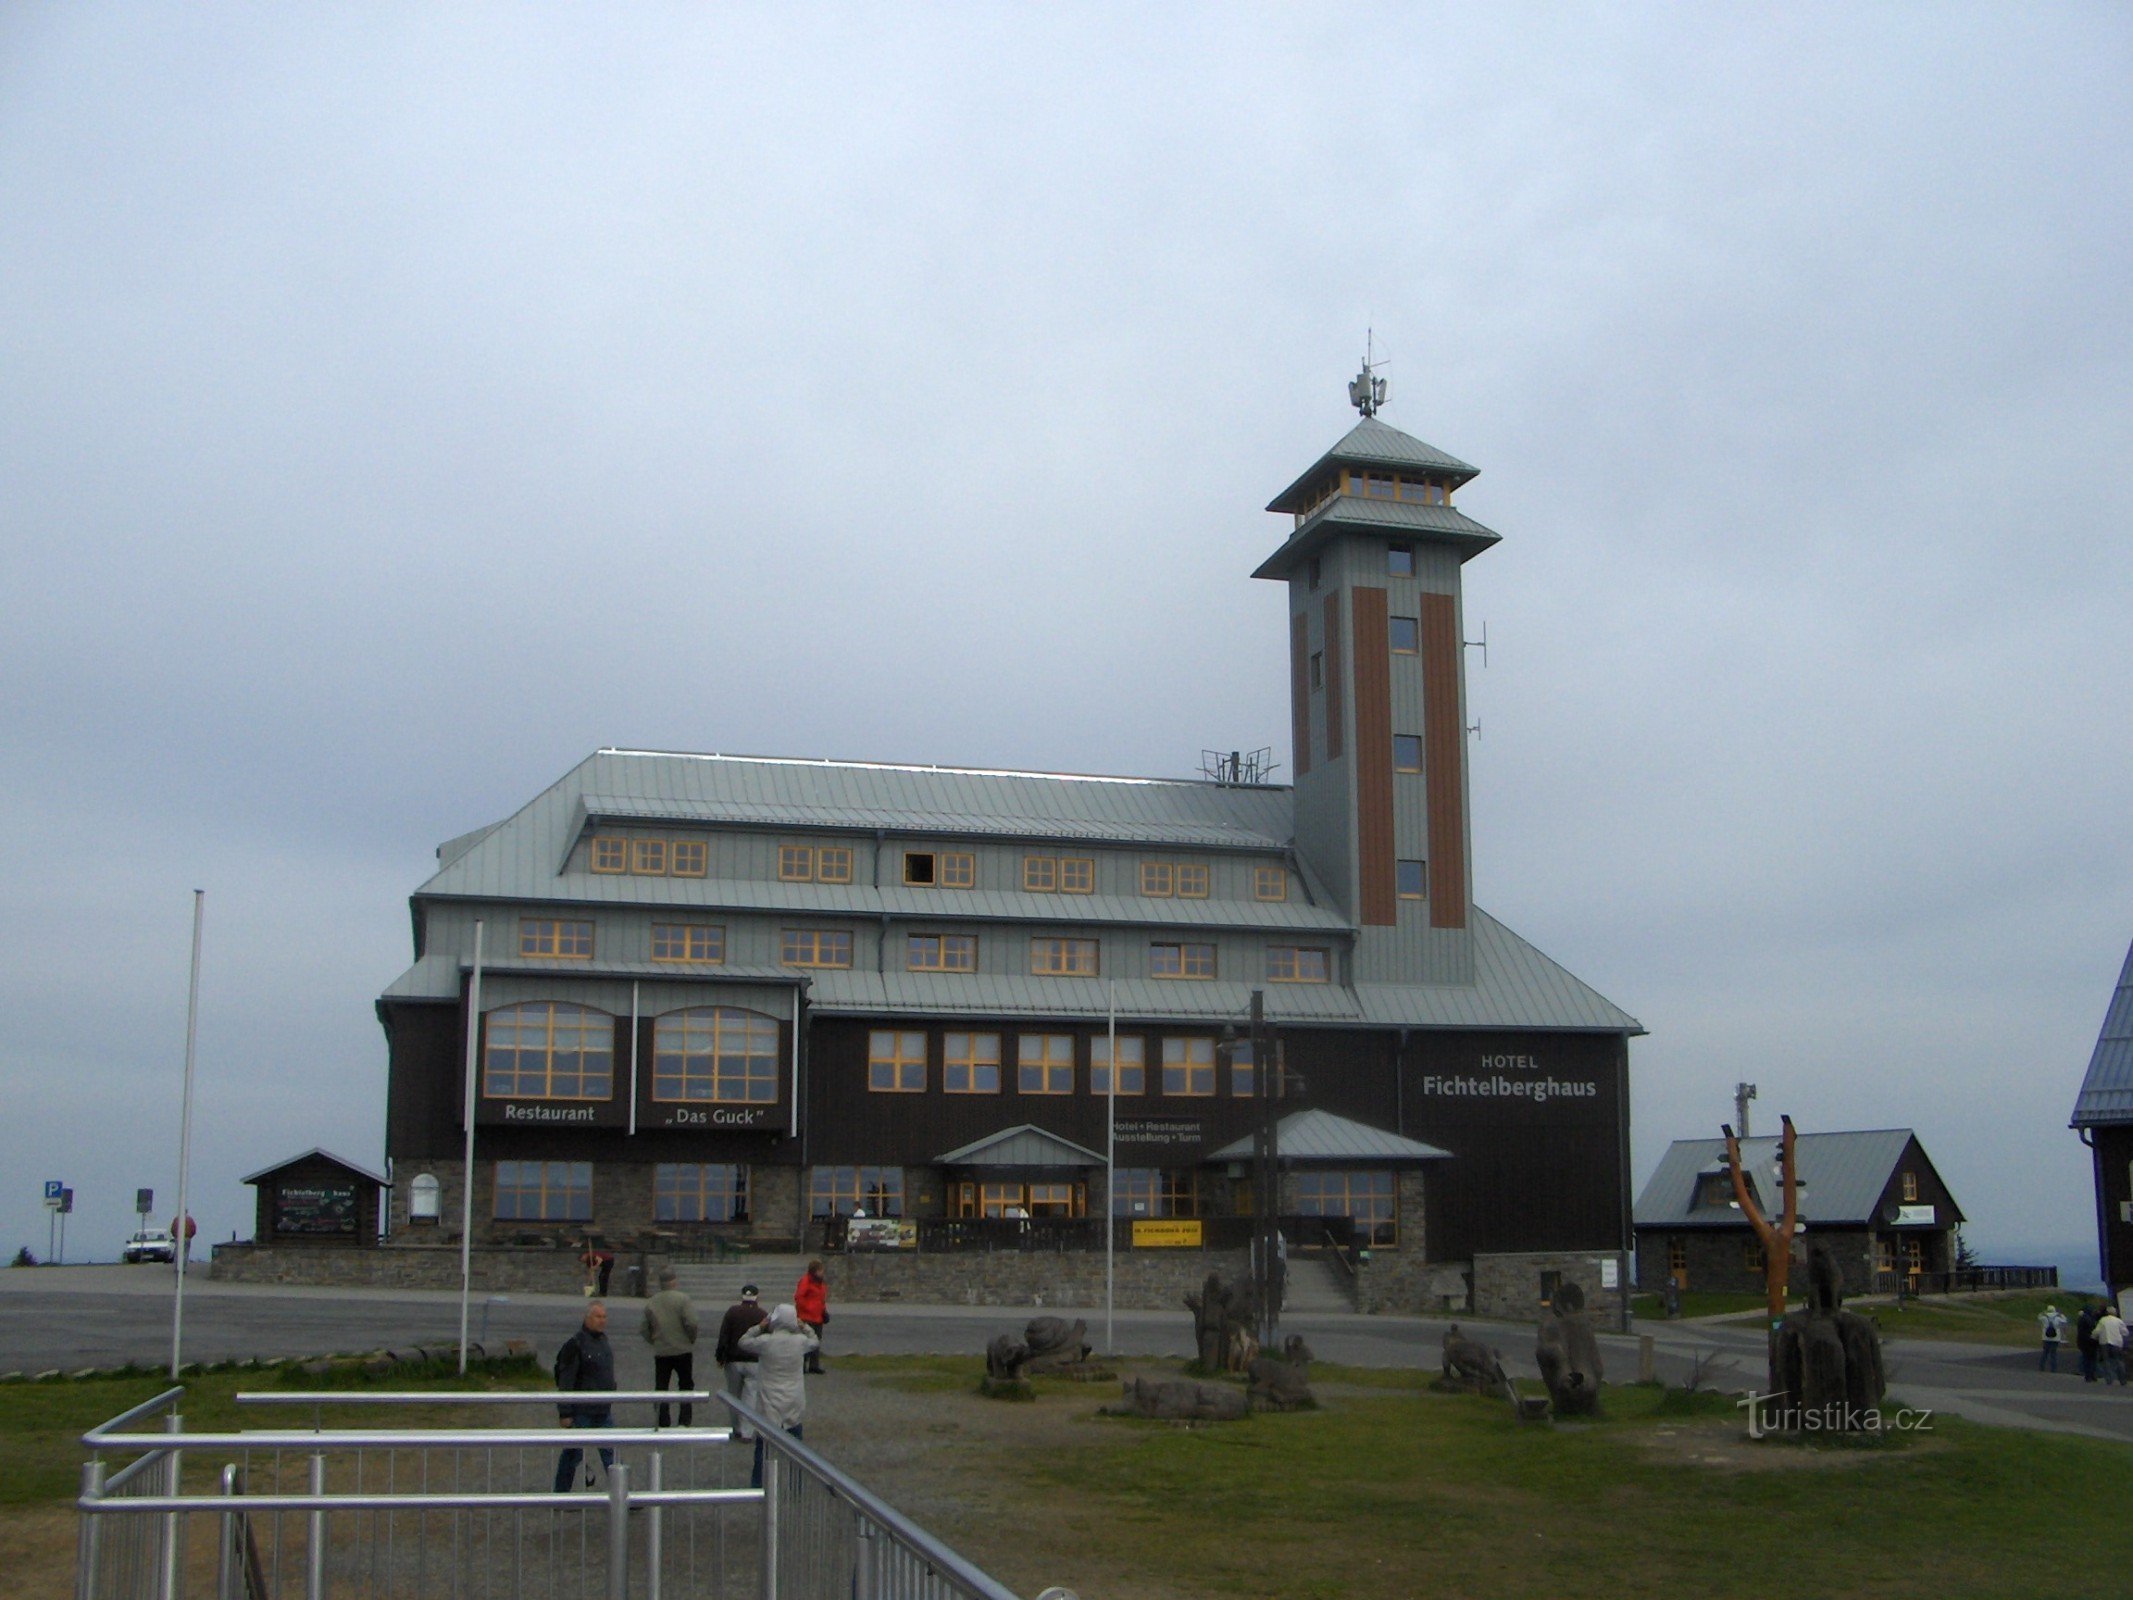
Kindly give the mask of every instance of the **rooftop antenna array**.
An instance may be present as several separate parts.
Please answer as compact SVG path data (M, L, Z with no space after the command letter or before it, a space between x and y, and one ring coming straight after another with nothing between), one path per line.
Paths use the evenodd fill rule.
M1203 777L1214 783L1230 786L1260 785L1268 782L1276 766L1269 746L1250 751L1202 749L1200 770Z
M1348 389L1350 402L1367 420L1385 403L1387 392L1387 380L1374 375L1376 368L1390 363L1374 358L1374 330L1366 330L1366 352L1359 375L1349 383Z

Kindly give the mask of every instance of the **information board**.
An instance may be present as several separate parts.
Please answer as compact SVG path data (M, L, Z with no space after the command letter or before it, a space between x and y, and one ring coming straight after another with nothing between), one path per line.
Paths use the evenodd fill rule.
M1200 1248L1203 1242L1203 1222L1198 1219L1134 1220L1131 1225L1131 1243L1134 1248Z
M312 1184L284 1186L276 1191L273 1213L275 1232L283 1234L320 1235L354 1234L357 1230L355 1191L353 1185Z

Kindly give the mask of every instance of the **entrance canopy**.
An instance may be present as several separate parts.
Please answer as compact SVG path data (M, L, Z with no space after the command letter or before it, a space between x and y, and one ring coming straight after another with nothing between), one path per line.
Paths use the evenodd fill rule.
M934 1164L942 1166L1016 1168L1103 1167L1106 1157L1033 1125L1025 1124L995 1134L935 1157Z
M1446 1150L1316 1108L1284 1115L1276 1124L1279 1165L1352 1162L1378 1167L1414 1166L1426 1161L1451 1158ZM1255 1157L1255 1136L1248 1135L1211 1154L1209 1162L1249 1161Z

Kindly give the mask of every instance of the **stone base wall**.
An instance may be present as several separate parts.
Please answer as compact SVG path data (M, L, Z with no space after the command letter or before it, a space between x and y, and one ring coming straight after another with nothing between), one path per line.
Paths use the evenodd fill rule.
M228 1243L214 1247L210 1277L217 1282L302 1284L319 1286L457 1290L460 1285L460 1253L455 1244L452 1248L387 1246L363 1251ZM470 1254L471 1284L478 1292L577 1293L584 1279L575 1250L493 1249L477 1246ZM619 1256L611 1290L620 1295L626 1287L625 1258Z
M1042 1308L1087 1308L1105 1303L1105 1257L1099 1253L857 1251L834 1256L825 1263L833 1297L860 1302L902 1301L907 1303ZM1124 1309L1183 1310L1182 1295L1201 1286L1211 1270L1234 1282L1249 1274L1246 1251L1124 1250L1115 1256L1114 1305Z
M728 1224L654 1222L654 1164L647 1162L595 1162L592 1171L592 1217L584 1222L508 1220L494 1218L494 1164L476 1156L473 1216L474 1247L507 1246L530 1235L577 1240L590 1230L618 1254L650 1230L675 1236L685 1244L708 1249L715 1239L745 1240L760 1253L790 1253L800 1250L802 1174L797 1167L759 1163L748 1166L750 1209L747 1221ZM456 1160L399 1163L389 1194L389 1225L394 1245L458 1247L463 1206L462 1163ZM414 1222L409 1214L413 1180L424 1172L439 1180L439 1217L433 1222Z
M1602 1263L1617 1258L1596 1253L1540 1252L1476 1256L1473 1266L1472 1310L1475 1315L1525 1321L1543 1315L1542 1273L1559 1272L1565 1282L1575 1282L1583 1290L1588 1311L1603 1322L1621 1315L1628 1287L1612 1290L1601 1288Z

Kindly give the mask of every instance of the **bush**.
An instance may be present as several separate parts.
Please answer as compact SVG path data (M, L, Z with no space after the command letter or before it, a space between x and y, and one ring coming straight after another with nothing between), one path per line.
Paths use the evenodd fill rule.
M11 1263L12 1267L34 1267L39 1263L27 1245L19 1248Z

